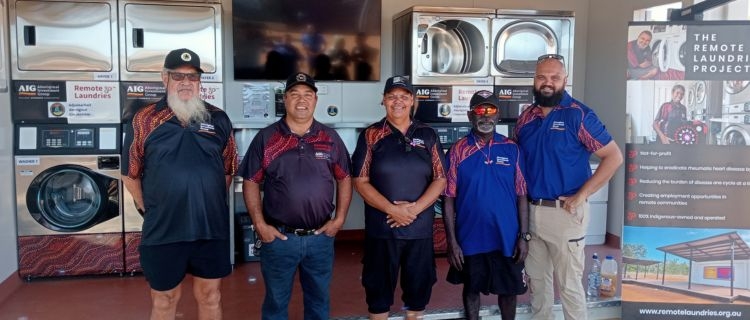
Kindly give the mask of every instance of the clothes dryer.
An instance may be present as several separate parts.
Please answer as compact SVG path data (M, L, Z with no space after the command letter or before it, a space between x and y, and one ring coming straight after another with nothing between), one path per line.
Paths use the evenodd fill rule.
M568 83L572 83L572 79L574 28L574 13L570 11L552 11L514 10L498 9L496 18L492 20L491 29L493 40L492 50L491 73L495 78L495 85L527 85L532 83L538 57L544 54L559 54L563 56L565 65L568 72Z
M410 75L413 84L464 85L487 85L492 84L489 65L490 47L490 20L494 15L494 9L433 7L416 6L396 14L393 19L393 74Z
M19 275L24 278L82 275L119 274L123 273L123 255L122 218L120 202L121 188L119 168L120 162L118 140L119 130L117 126L95 125L20 125L16 127L15 154L15 173L17 208Z

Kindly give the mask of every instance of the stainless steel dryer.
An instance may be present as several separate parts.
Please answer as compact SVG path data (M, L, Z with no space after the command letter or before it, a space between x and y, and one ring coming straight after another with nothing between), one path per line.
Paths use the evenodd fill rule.
M223 48L221 23L222 11L220 0L170 0L164 1L120 0L119 5L119 19L120 41L119 52L121 57L120 64L121 79L125 81L161 81L160 73L163 67L164 58L170 50L186 47L200 55L203 82L223 82L222 68Z
M117 30L117 8L115 0L14 0L9 2L11 61L12 78L16 80L76 80L117 81L119 77L118 71Z
M490 20L494 15L494 10L478 8L456 8L415 6L396 14L393 19L393 73L400 75L410 75L413 84L468 85L485 85L492 84L489 68L490 38Z
M119 147L117 143L119 132L118 126L104 125L20 125L16 127L15 154L15 173L17 208L19 275L24 278L82 275L122 274L124 267L122 221L120 200L121 192Z
M493 40L492 45L491 73L495 78L495 85L526 85L530 84L535 73L537 58L544 54L559 54L563 56L568 75L568 83L572 85L574 32L574 13L570 11L554 11L514 10L498 9L496 18L492 20L491 28Z

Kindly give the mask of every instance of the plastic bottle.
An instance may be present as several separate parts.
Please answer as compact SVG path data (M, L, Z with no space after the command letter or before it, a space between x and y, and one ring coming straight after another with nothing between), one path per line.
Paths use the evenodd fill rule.
M587 295L590 297L599 297L599 292L601 280L601 262L598 257L598 253L594 253L592 257L593 258L591 267L587 277Z
M617 263L612 256L608 255L602 265L601 272L600 296L605 297L614 297L616 293L618 284L618 267Z

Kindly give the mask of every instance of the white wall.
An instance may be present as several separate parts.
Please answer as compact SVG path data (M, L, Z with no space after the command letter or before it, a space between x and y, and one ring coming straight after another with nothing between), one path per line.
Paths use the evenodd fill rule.
M587 54L585 59L578 64L585 64L585 94L582 101L594 109L606 125L608 129L624 153L626 128L626 82L624 74L626 63L627 24L632 18L634 10L675 2L666 0L634 0L630 1L608 0L590 0L589 12L593 13L589 17L587 42L585 44ZM607 227L607 232L621 237L622 233L624 210L624 168L620 167L610 183L608 218ZM576 55L580 52L580 47L576 47Z
M713 286L720 286L729 288L732 284L729 280L707 279L704 278L704 268L709 267L729 267L732 261L726 260L724 261L696 262L693 263L690 277L692 283ZM734 284L734 288L741 289L750 289L750 260L735 260L734 263L735 276Z
M18 268L17 259L15 209L15 196L12 157L13 135L12 130L9 95L7 91L7 83L0 83L0 282L14 274ZM9 79L9 74L7 66L9 57L7 55L8 50L7 44L0 40L0 59L5 60L0 62L0 78ZM7 32L7 9L4 1L0 1L0 31ZM0 38L5 38L2 34Z

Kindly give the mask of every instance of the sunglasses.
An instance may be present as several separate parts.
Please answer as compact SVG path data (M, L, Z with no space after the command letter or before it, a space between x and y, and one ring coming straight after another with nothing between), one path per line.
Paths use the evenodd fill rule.
M182 81L187 77L188 80L194 82L198 81L201 79L201 75L198 73L184 73L172 72L168 72L168 73L173 81Z
M564 58L562 55L558 54L546 54L539 56L537 60L537 64L540 63L545 60L550 59L554 59L564 63Z
M492 106L478 106L471 110L476 116L492 116L496 114L497 114L498 110L496 107Z

